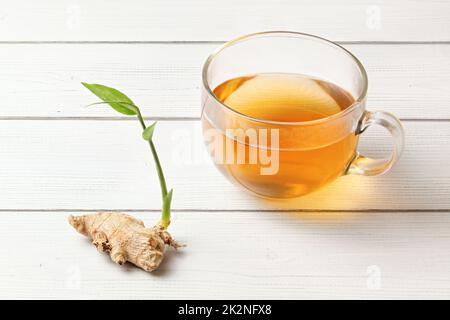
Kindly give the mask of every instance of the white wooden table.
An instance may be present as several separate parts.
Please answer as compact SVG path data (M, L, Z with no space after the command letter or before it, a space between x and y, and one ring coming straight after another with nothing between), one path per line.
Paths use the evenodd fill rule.
M104 0L0 0L0 298L255 298L450 298L450 1L406 0L348 0L224 1L202 0L137 0L128 2ZM369 108L391 111L402 119L406 130L406 148L402 159L393 171L381 177L345 177L321 191L300 199L295 204L267 203L243 193L219 174L209 161L197 156L203 151L199 128L200 106L199 102L200 68L207 55L222 42L243 34L266 30L290 30L316 34L339 42L356 54L366 66L370 77ZM189 246L177 253L170 251L159 271L149 274L130 266L121 267L110 262L108 256L98 254L88 240L75 233L66 221L68 215L107 209L128 212L141 218L149 225L157 221L161 204L158 182L148 150L139 138L140 130L136 120L123 117L103 106L88 108L83 106L98 100L79 85L80 81L102 83L119 88L141 105L147 118L160 120L155 139L169 183L174 189L172 234ZM374 130L363 139L362 145L377 155L389 149L385 136Z

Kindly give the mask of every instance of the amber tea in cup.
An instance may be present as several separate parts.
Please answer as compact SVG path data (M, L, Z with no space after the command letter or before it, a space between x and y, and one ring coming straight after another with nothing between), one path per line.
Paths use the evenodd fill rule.
M387 113L370 113L365 110L365 97L367 89L367 79L365 71L357 59L347 51L334 43L313 36L287 32L268 32L243 37L228 43L211 56L206 63L203 72L204 87L202 121L205 142L217 166L228 178L254 193L270 198L287 198L300 196L320 188L344 174L353 173L373 175L385 172L395 163L403 147L403 133L401 125L395 117ZM357 153L358 137L370 123L377 123L387 128L394 136L395 148L390 159L369 159Z

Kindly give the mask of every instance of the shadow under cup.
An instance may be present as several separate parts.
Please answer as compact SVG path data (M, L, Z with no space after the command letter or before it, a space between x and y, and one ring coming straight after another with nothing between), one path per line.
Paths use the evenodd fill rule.
M290 32L267 32L245 36L226 43L208 58L203 68L202 105L202 123L205 142L210 154L220 171L227 177L257 195L272 198L288 198L297 197L313 191L347 173L370 175L380 174L389 170L398 158L403 148L403 131L401 125L394 116L382 112L372 113L365 111L365 105L367 89L367 75L361 63L348 51L336 44L324 39L309 35ZM280 122L257 119L238 112L222 103L213 92L215 88L226 81L234 78L267 73L300 74L327 81L345 90L353 96L356 102L342 111L328 117L310 121L298 122ZM387 128L394 137L394 149L390 159L370 159L358 154L357 147L359 134L372 123L377 123Z

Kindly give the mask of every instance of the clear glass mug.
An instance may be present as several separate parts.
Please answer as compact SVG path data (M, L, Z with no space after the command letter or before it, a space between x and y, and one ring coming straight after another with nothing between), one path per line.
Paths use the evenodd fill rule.
M404 134L402 126L398 119L390 113L380 111L370 112L365 109L368 84L367 74L363 66L355 56L340 45L319 37L295 32L277 32L273 31L247 35L226 43L209 56L203 67L202 78L202 123L205 142L211 155L219 169L232 181L260 196L271 198L288 198L297 197L311 192L331 182L340 176L350 174L369 175L378 175L387 172L398 160L402 152L404 144ZM356 98L353 104L340 112L322 119L300 122L286 122L270 121L254 118L238 112L222 103L213 92L215 88L229 79L261 73L282 73L307 75L317 79L325 80L342 88ZM366 157L358 153L357 148L359 135L373 124L377 124L387 129L392 136L394 148L390 157L385 159L375 159ZM238 151L246 153L239 160ZM257 158L250 159L254 151Z

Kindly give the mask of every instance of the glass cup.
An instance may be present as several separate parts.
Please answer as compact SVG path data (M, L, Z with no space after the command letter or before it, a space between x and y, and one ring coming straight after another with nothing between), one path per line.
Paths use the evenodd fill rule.
M365 109L368 84L366 71L358 59L346 49L335 43L319 37L295 32L265 32L247 35L226 43L208 57L204 65L202 75L202 124L205 143L217 167L231 180L258 195L270 198L293 198L309 193L331 182L342 175L353 174L372 176L385 173L396 163L402 152L404 144L404 134L401 122L393 115L383 111L370 112ZM353 104L339 112L327 117L309 121L295 122L270 121L251 117L236 111L221 102L214 93L215 88L226 81L234 78L263 73L292 74L306 75L316 79L325 80L347 91L355 99ZM357 148L359 135L375 123L387 129L391 134L394 146L390 157L385 159L373 159L359 154Z

